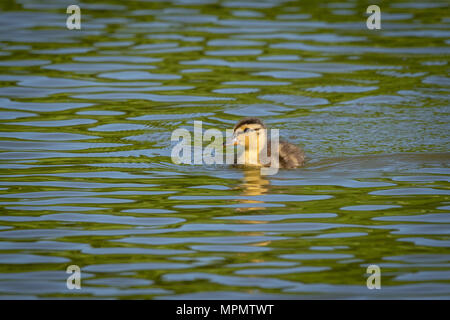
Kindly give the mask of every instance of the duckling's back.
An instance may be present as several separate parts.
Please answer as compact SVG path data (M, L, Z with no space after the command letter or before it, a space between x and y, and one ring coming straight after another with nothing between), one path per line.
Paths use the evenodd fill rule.
M305 157L304 151L297 146L288 142L280 141L279 146L279 164L280 168L287 168L287 169L299 167L304 165Z

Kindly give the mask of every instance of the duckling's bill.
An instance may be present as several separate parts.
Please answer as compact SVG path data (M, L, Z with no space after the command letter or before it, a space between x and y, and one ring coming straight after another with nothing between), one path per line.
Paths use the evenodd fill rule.
M226 140L223 144L224 147L229 146L234 146L238 145L237 136L236 138L234 134L232 137Z

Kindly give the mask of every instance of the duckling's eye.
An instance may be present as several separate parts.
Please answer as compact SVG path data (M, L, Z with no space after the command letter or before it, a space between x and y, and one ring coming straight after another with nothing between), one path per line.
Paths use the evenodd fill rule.
M244 131L244 133L246 133L250 131L250 128L245 128Z

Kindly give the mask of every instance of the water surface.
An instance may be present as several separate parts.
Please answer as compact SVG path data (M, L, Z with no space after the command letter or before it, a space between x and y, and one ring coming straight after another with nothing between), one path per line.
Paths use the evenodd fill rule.
M185 299L400 298L450 298L450 161L448 57L450 33L448 3L394 1L382 5L382 30L366 29L366 2L356 0L343 3L280 1L170 1L158 2L17 0L0 3L0 298L108 298ZM268 126L280 129L282 137L305 148L309 160L303 169L280 171L277 175L264 177L257 171L218 165L177 165L171 162L171 132L179 127L193 131L193 121L203 121L203 130L214 128L223 132L244 116L260 116ZM66 6L79 3L82 13L82 30L66 30ZM65 268L73 264L81 267L82 290L67 290ZM373 263L382 268L382 290L368 290L366 268Z

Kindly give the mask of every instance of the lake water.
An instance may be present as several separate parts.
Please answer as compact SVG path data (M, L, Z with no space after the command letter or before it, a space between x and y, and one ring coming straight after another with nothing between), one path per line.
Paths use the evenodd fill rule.
M357 298L450 298L450 130L448 57L450 52L449 2L394 1L381 5L381 30L367 30L366 2L212 0L132 1L48 1L16 0L0 2L0 298L106 298L197 299L220 298L240 299ZM246 116L258 116L288 140L303 147L309 160L303 169L281 170L274 176L261 176L257 170L245 170L224 165L175 165L171 160L171 132L180 127L193 131L193 121L203 121L203 130L215 128L223 132ZM66 29L66 6L79 3L81 10L81 30ZM66 285L68 265L81 267L81 290L69 290ZM381 290L369 290L366 285L368 265L381 267Z

